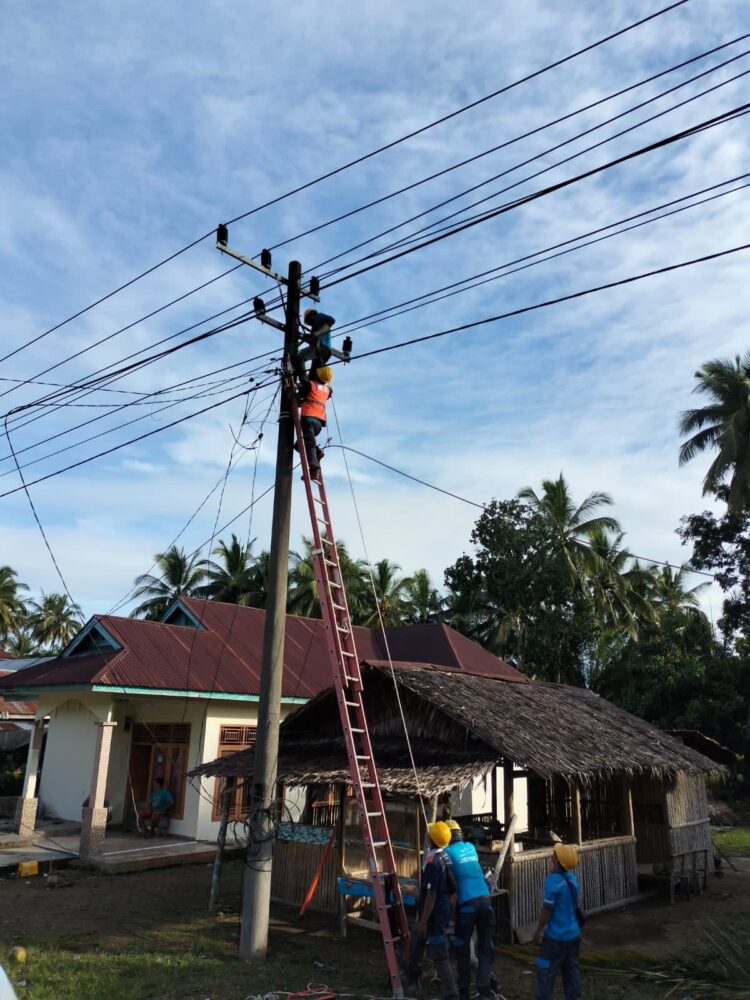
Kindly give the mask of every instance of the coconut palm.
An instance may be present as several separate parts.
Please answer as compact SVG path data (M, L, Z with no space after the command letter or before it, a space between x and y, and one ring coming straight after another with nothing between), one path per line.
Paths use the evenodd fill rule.
M22 626L18 626L10 633L9 633L4 641L5 650L18 659L44 655L44 651L40 648L38 643L29 629Z
M383 558L372 567L372 581L368 590L363 596L362 619L359 623L368 627L377 627L381 622L387 627L402 625L405 617L405 593L411 579L398 576L399 565Z
M248 607L261 608L266 608L268 592L268 582L270 566L270 554L269 550L262 550L254 560L250 568L250 585L245 603Z
M72 601L66 594L42 592L40 601L30 601L28 622L33 638L42 645L54 649L67 645L83 625L83 615L80 607Z
M688 579L692 571L688 563L684 563L676 571L670 566L650 566L652 577L652 599L660 613L680 612L698 616L705 616L700 607L699 595L710 585L708 581L700 583L692 588L688 587Z
M588 579L588 587L597 619L605 626L616 629L625 628L635 639L639 622L656 620L656 612L651 597L653 578L650 570L641 566L622 545L624 532L612 534L598 527L590 532L588 544L593 558Z
M204 595L214 600L243 605L247 605L251 594L254 588L253 559L251 552L253 541L243 544L233 532L229 546L222 539L211 553L219 557L220 562L206 561L206 577L209 582L203 589Z
M161 575L144 574L138 577L135 582L134 598L143 597L147 598L131 612L131 617L141 617L151 620L160 619L174 599L181 595L188 596L200 595L201 587L207 576L207 561L200 559L195 555L189 557L184 550L173 545L165 552L154 556L156 565Z
M25 614L25 608L23 600L20 595L20 591L27 591L28 587L17 580L17 572L7 565L0 566L0 637L4 637L19 625Z
M715 359L704 364L695 374L696 384L693 391L709 396L709 403L702 407L684 411L679 420L679 433L692 435L680 445L679 464L683 465L690 461L700 452L715 448L717 452L704 478L703 494L715 493L729 480L728 503L734 510L750 506L750 350L741 358L738 354L733 361L729 359Z
M434 586L426 569L417 570L405 583L404 590L404 623L409 624L416 624L436 621L440 618L444 603Z
M288 609L291 613L309 617L320 617L320 607L318 599L317 585L312 562L312 539L303 536L303 554L291 553L292 565L290 572L290 583L288 599ZM360 617L362 597L366 580L364 564L360 561L352 559L344 542L338 541L336 545L337 552L351 617L356 622Z
M529 486L519 491L518 498L526 502L531 509L543 518L551 532L555 545L567 568L574 586L584 590L587 575L596 568L596 558L590 546L591 536L598 531L617 533L621 531L619 523L614 517L594 513L601 507L610 505L614 502L608 493L600 491L591 492L578 506L573 499L562 471L557 480L543 480L541 496Z

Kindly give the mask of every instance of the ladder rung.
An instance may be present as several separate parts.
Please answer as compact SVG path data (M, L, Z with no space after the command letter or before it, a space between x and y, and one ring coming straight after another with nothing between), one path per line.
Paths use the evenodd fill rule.
M329 539L324 536L321 536L321 542L326 545L331 546L333 545L333 542Z
M341 605L338 604L333 601L331 603L332 607L339 611L345 611L347 610L345 606Z
M373 788L377 787L375 783L371 782L360 782L360 787L363 788Z
M356 677L348 676L350 675L345 675L346 679L349 683L361 683L360 679Z
M383 812L379 811L368 811L367 814L368 817L372 817L381 816Z
M324 562L328 565L337 568L337 563L324 557Z
M324 518L320 517L316 517L316 520L321 524L325 525L326 527L330 527L330 522Z
M370 760L370 756L368 755L356 755L356 759L361 760Z
M350 634L350 628L345 627L338 624L337 623L336 627L338 631L344 634Z
M350 657L354 657L354 653L342 650L342 655L345 656Z
M318 503L324 506L324 504L323 500L318 497L313 496L313 498L314 502Z
M331 587L343 590L343 584L332 580L328 577L328 582Z
M372 844L373 848L380 848L386 846L387 842L388 841L372 841Z
M349 707L359 708L361 703L357 702L353 702L345 700L345 705Z
M358 733L361 734L365 733L365 729L363 728L350 727L350 731L354 733Z

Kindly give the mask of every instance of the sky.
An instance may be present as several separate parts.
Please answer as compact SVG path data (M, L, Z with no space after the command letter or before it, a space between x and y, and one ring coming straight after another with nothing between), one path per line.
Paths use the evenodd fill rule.
M308 275L348 265L455 212L454 222L576 175L742 104L750 91L750 29L750 8L739 0L694 0L268 208L256 207L488 95L659 9L658 0L534 0L468 5L436 0L331 0L293 5L111 2L105 5L7 0L0 13L3 101L0 110L0 347L0 406L56 563L86 615L129 607L133 582L174 539L189 552L235 532L259 551L270 544L271 494L222 532L221 528L273 483L277 402L272 383L281 334L256 322L245 323L130 373L96 392L65 392L54 405L38 403L56 387L24 380L74 385L172 336L170 346L245 312L237 303L274 290L261 275L221 257L211 236L43 338L38 336L226 221L251 212L230 226L230 245L250 257L271 246L278 272L297 258ZM715 188L750 171L747 116L628 161L332 287L323 291L321 307L344 325L493 268L524 258L707 188L673 208L721 193L719 198L550 260L494 272L496 279L398 316L355 323L353 362L334 371L335 411L324 465L336 532L356 557L389 558L408 573L424 566L440 587L444 569L466 550L479 509L418 485L350 452L345 466L340 443L480 504L564 474L577 501L595 489L610 492L630 550L649 559L683 561L688 555L674 532L682 516L711 506L700 491L709 456L678 468L678 414L695 403L693 374L705 361L746 351L750 255L740 253L361 360L359 354L740 245L750 228L749 177ZM0 457L0 564L11 565L34 594L63 588L3 438ZM306 236L299 235L496 146L501 148ZM301 482L293 504L292 547L310 530ZM161 431L164 425L218 403L214 408Z

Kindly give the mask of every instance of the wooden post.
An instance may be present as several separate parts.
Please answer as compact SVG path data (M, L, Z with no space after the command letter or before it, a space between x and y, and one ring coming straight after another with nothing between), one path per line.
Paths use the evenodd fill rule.
M632 783L629 775L623 774L621 779L622 799L622 816L625 835L631 836L635 836L634 813L633 809L632 788Z
M576 843L580 846L583 842L582 818L581 799L581 790L578 782L573 782L573 833Z
M491 773L491 806L494 821L499 821L499 800L497 774L497 766L493 765ZM504 818L504 828L506 832L509 821L507 814Z
M504 822L509 829L511 818L514 814L514 765L512 760L505 760L503 767L504 803ZM512 923L513 903L514 851L514 844L515 838L512 830L507 843L507 852L509 861L505 868L503 880L505 887L508 891L508 897L509 915Z
M225 844L228 824L235 787L235 780L234 776L228 776L226 780L221 799L220 823L217 838L217 844L211 883L209 903L209 914L214 914L218 901Z

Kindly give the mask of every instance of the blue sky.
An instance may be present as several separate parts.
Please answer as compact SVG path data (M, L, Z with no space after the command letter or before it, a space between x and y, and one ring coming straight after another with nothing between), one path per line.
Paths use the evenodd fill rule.
M47 4L9 0L1 13L4 92L0 165L0 296L5 354L215 226L654 11L656 2L540 2L464 5L438 1L278 4ZM631 549L648 557L680 560L686 556L673 532L680 516L702 508L703 459L678 470L676 416L690 404L693 373L705 360L747 349L748 255L740 255L336 369L335 397L345 443L477 501L508 497L564 470L578 499L596 488L611 492ZM231 245L252 254L750 31L750 10L741 2L693 0L671 13L331 179L231 226ZM87 614L110 608L175 536L226 468L245 403L238 399L201 417L30 488L63 573ZM505 170L510 174L396 232L398 237L517 181L524 181L483 208L577 173L747 101L749 76L726 82L750 68L749 39L274 252L279 271L295 256L306 269ZM323 293L323 308L346 322L746 172L749 168L747 117L558 192ZM356 353L746 242L750 220L750 188L354 333ZM265 289L254 272L242 269L43 376L40 372L228 269L208 239L163 268L0 365L0 377L72 382ZM15 446L36 478L222 398L134 406L46 444L40 442L117 404L276 348L276 332L253 322L116 382L131 395L100 392L24 426L28 416L10 418ZM465 550L477 510L417 486L352 455L350 464L369 554L398 561L406 572L425 565L439 584L443 569ZM33 591L60 587L23 493L0 498L1 562L13 565ZM226 485L217 522L223 524L271 483L275 448L272 418L259 450L244 452ZM363 553L340 453L331 449L325 461L337 532L357 556ZM730 58L734 62L523 167L518 164ZM210 536L217 517L217 491L179 539L190 550ZM270 496L235 526L268 545ZM721 82L726 85L589 152L586 147ZM251 397L250 419L239 438L250 445L271 400L267 389ZM3 382L2 413L49 390ZM307 529L301 486L294 499L293 542ZM19 485L11 461L0 460L0 493ZM84 445L75 442L137 416L143 420Z

